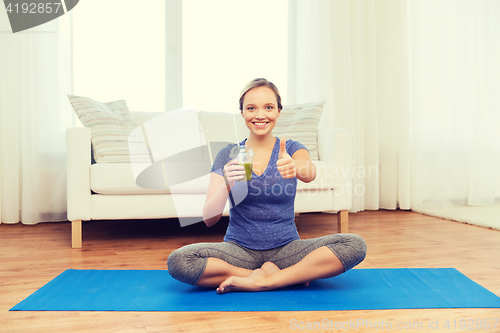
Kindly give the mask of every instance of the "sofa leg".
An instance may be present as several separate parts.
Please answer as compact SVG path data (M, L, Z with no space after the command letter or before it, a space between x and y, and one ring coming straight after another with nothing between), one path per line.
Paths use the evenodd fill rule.
M72 248L82 248L82 221L80 220L75 220L77 221L72 221Z
M349 232L348 221L348 210L342 210L337 213L338 231L340 233L347 233Z

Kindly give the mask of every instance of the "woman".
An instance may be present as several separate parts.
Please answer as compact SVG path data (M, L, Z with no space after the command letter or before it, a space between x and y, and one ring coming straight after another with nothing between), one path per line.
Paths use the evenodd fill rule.
M314 180L316 171L305 146L296 141L276 138L271 134L282 109L281 98L275 85L263 78L251 81L242 91L239 103L241 114L250 132L248 138L239 144L252 147L254 153L252 181L236 182L244 178L244 168L235 160L231 160L230 153L235 144L229 145L218 153L213 166L203 214L204 221L209 227L215 224L221 217L230 193L232 204L229 223L223 243L190 244L171 253L167 263L170 274L177 280L197 286L217 288L218 293L233 291L263 291L303 283L308 286L309 281L336 276L355 266L365 258L366 244L360 236L349 234L339 234L304 240L300 239L294 223L294 204L297 181L310 182Z

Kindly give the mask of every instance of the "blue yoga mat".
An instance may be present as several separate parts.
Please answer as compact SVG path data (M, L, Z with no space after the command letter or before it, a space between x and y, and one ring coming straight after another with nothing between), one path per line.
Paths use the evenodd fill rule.
M15 306L10 310L39 311L304 311L337 310L408 309L437 308L500 308L500 298L453 268L425 269L405 269L353 269L337 277L314 281L307 287L299 285L266 292L233 292L225 294L217 294L215 289L199 288L181 283L173 279L166 270L66 270L43 287Z

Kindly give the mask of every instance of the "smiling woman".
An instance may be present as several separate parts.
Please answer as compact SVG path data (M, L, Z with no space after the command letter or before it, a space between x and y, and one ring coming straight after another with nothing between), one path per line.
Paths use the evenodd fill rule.
M295 284L308 284L313 280L336 276L354 267L364 259L367 246L361 237L353 234L339 234L310 239L300 239L294 220L294 204L298 180L308 183L316 179L315 167L310 158L307 148L301 142L274 137L272 131L281 112L280 96L275 84L261 78L252 80L243 90L240 96L241 113L249 130L248 138L239 143L240 147L249 146L254 152L252 180L237 182L244 177L245 171L237 159L231 159L230 152L238 145L230 144L219 151L213 163L203 213L203 220L209 228L217 223L222 215L228 198L232 197L228 227L223 242L190 244L171 253L167 263L169 272L176 280L201 287L215 287L220 294L232 291L261 291L274 289Z

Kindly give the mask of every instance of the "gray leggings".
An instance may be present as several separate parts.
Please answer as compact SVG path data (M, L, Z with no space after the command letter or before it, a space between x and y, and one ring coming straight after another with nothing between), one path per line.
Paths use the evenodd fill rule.
M209 243L199 243L187 245L172 252L168 258L167 263L170 275L181 282L196 285L205 270L209 257L218 258L234 266L252 270L259 268L266 262L270 261L282 269L289 267L299 262L309 253L323 246L327 246L338 258L344 266L344 272L359 264L366 256L366 244L362 237L354 234L347 234L343 233L325 236L317 238L295 240L285 245L270 250L252 250L233 242Z

